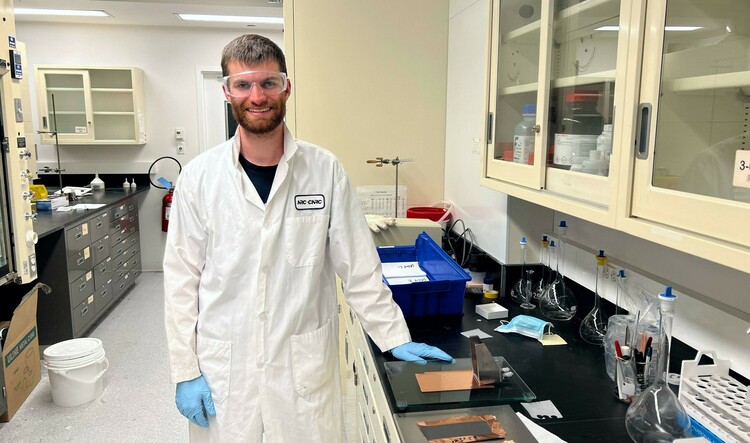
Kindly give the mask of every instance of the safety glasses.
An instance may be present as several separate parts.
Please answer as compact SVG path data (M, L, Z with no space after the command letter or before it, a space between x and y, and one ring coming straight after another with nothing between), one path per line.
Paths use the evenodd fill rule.
M226 92L231 96L240 98L247 97L251 92L253 85L258 86L266 96L276 96L287 88L287 76L285 73L264 71L247 71L223 77L222 81Z

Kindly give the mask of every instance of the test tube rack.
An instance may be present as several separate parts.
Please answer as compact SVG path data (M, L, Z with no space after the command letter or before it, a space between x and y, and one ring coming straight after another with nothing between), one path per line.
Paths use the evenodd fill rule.
M682 362L679 393L679 399L691 418L714 435L702 435L712 441L717 441L715 437L727 443L734 442L750 442L750 396L748 396L748 387L739 382L729 375L730 361L718 359L714 351L699 352L694 360L687 360ZM713 359L713 364L700 365L699 361L705 354ZM692 430L696 431L695 422Z

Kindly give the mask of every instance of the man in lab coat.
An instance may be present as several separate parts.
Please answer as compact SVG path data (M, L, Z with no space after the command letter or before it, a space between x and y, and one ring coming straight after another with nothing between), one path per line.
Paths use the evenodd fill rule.
M338 373L336 273L343 279L345 298L376 345L401 360L452 359L439 349L412 341L402 314L382 280L380 262L358 200L339 161L330 152L309 143L295 140L283 122L291 87L282 50L264 36L244 35L227 44L222 54L223 88L239 126L233 138L194 159L184 168L176 184L164 259L165 317L172 381L176 383L176 406L190 421L191 441L296 442L343 442L341 391Z

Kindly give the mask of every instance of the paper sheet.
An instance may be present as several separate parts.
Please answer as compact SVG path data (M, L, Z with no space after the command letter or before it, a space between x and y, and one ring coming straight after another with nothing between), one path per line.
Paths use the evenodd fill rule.
M486 333L480 329L477 329L479 328L471 330L462 332L461 334L468 338L472 336L477 336L481 339L490 338L493 336L491 335Z
M390 286L410 284L416 282L425 282L429 281L429 277L423 276L421 277L386 277L387 282Z
M521 404L533 418L539 419L562 418L562 415L553 403L549 400L543 400L545 401L531 402L526 403L522 402Z
M400 262L382 263L383 276L387 279L394 277L427 277L426 273L421 269L418 262L415 261L411 262Z
M57 210L59 212L67 212L78 211L91 210L98 209L105 206L105 204L78 204L73 206L68 206L58 207Z
M563 338L556 334L544 334L541 340L539 340L543 346L565 345L567 343Z
M550 432L533 422L528 418L518 411L516 414L529 431L539 443L566 443L565 440L561 439L554 434Z

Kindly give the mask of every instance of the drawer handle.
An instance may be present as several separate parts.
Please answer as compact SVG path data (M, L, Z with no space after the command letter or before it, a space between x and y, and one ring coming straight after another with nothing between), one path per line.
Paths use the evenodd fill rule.
M129 211L131 211L135 208L134 207L133 205L129 205L128 208Z
M81 315L82 317L85 316L88 311L88 306L84 307L81 311Z
M82 283L79 287L79 289L82 293L86 287L86 283Z
M102 252L104 249L104 245L102 244L100 245L99 245L97 249L98 249L99 252Z
M104 298L107 294L108 291L106 289L101 292L101 297Z
M83 258L79 258L77 261L77 265L82 265L85 261L85 259Z
M106 273L107 271L105 267L101 267L103 268L100 268L100 274L102 275Z
M119 223L115 225L115 230L119 230L118 231L120 230L120 225Z
M124 282L120 284L119 288L122 289L124 288L125 284Z
M75 240L79 240L82 236L82 234L83 233L79 232L75 234Z
M102 226L102 222L100 221L96 223L96 229L100 229Z
M134 216L130 216L129 219L130 222L133 222L135 218Z

